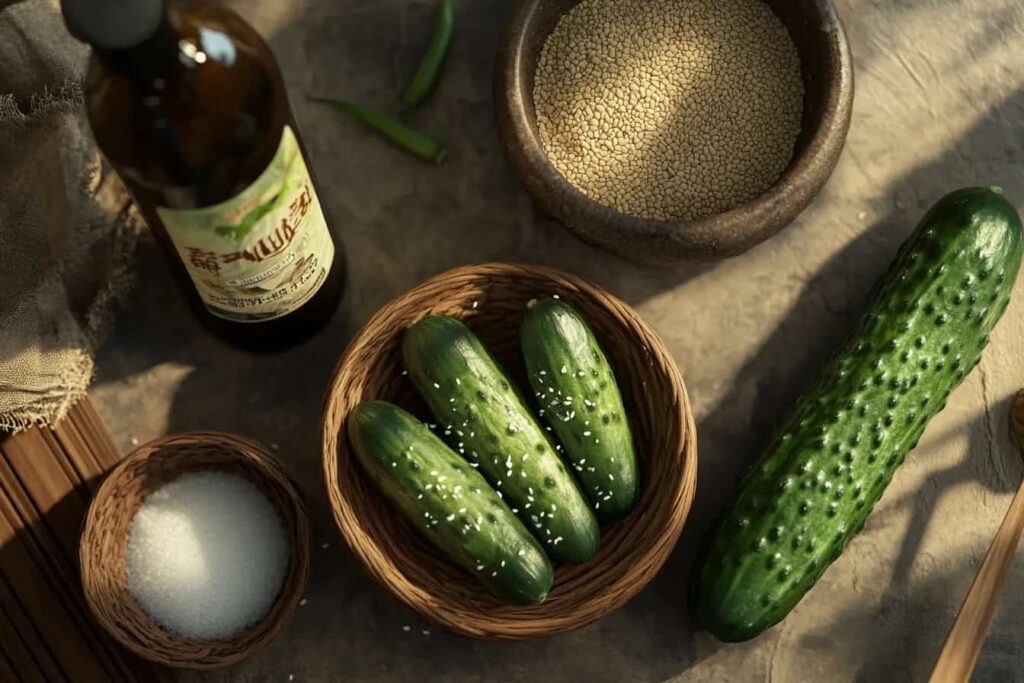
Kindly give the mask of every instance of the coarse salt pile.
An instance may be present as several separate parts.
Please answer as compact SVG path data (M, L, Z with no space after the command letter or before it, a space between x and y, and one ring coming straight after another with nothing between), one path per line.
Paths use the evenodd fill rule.
M534 101L541 140L553 165L588 197L624 213L656 220L693 220L731 209L763 192L777 180L791 161L803 111L803 89L798 53L783 24L761 0L584 0L563 16L544 44L535 77Z
M161 626L189 638L203 640L223 638L235 634L267 614L280 591L289 565L290 548L282 521L273 506L257 486L240 475L215 471L186 473L149 495L133 518L125 553L128 588L146 613Z

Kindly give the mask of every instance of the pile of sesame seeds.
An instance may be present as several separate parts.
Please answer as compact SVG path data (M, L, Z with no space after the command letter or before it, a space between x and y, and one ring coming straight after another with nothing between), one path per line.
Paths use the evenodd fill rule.
M694 220L731 209L765 191L784 172L792 157L802 115L803 91L798 53L783 24L761 0L584 0L564 15L544 45L535 76L534 101L541 140L553 165L588 197L624 213L656 220Z

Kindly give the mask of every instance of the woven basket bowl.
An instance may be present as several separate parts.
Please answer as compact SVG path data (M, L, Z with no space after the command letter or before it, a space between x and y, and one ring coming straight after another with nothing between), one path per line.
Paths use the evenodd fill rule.
M139 447L112 471L95 496L87 514L80 549L81 574L86 600L99 623L122 645L146 659L175 668L213 669L238 663L269 643L290 619L301 598L308 579L310 556L310 533L308 515L300 495L280 465L257 445L230 435L213 432L192 432L161 438ZM164 629L147 616L128 590L124 557L131 521L146 496L164 484L185 473L200 470L228 471L246 477L261 489L278 512L290 541L291 560L281 591L265 618L232 637L214 640L192 640Z
M627 304L579 277L547 268L504 264L487 264L458 268L433 278L387 304L357 333L337 366L325 400L322 434L325 478L333 514L343 536L368 572L399 599L426 618L454 632L474 637L516 639L545 636L582 627L612 612L636 595L656 574L672 550L687 517L694 492L697 461L694 422L683 381L661 341ZM643 492L636 509L623 521L604 527L599 554L587 564L556 568L553 587L545 603L524 607L502 603L456 566L449 563L377 493L355 458L344 432L347 415L359 402L376 399L390 400L425 418L429 415L409 380L401 374L400 344L404 330L430 313L462 318L480 337L521 387L527 387L519 356L518 326L529 299L557 295L574 305L588 321L617 375L636 442Z

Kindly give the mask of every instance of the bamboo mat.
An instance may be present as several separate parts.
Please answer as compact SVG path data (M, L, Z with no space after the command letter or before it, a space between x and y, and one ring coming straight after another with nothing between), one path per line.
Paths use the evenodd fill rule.
M105 473L122 458L90 400L83 398L55 428L32 428L14 435L0 435L0 681L154 681L165 678L159 670L121 649L94 622L82 594L78 571L78 541L89 501Z

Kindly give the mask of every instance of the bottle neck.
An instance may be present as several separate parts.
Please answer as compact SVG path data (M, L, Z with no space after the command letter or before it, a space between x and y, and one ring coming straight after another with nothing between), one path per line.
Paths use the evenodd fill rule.
M150 36L134 46L116 49L93 46L94 53L107 69L122 73L141 86L149 86L160 79L165 79L178 65L179 54L178 37L171 23L166 6L160 23Z

